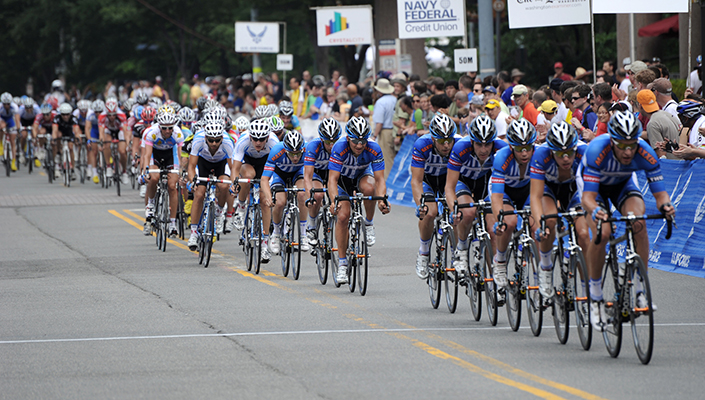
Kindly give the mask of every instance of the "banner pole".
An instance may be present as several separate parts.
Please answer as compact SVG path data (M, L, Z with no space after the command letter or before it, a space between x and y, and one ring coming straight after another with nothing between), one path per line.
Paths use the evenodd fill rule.
M592 0L590 0L590 19L591 25L592 47L592 53L593 75L593 83L597 83L596 80L597 79L596 74L597 69L596 68L596 46L594 22L594 15L592 7Z

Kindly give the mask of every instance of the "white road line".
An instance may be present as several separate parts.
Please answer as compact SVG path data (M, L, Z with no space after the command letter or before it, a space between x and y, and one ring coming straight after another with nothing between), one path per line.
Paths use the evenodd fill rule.
M29 344L52 343L78 342L113 341L136 340L171 339L202 338L241 337L252 336L304 335L317 334L363 333L409 332L432 331L469 331L492 330L509 330L511 327L494 327L440 328L418 328L412 329L408 328L390 329L366 329L332 330L290 331L258 332L221 333L207 334L192 334L170 335L140 336L114 337L82 338L44 339L8 340L4 340L0 341L0 345L13 344ZM655 324L654 327L664 327L705 326L705 323L674 323L670 324ZM548 329L554 328L544 324L543 328ZM520 327L520 329L529 329L529 327Z

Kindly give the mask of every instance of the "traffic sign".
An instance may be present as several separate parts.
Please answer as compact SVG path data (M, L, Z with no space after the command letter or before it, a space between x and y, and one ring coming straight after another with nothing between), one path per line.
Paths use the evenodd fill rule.
M293 55L291 54L279 54L278 53L276 63L277 61L276 68L277 70L284 71L289 71L293 70Z
M478 71L477 52L477 48L473 48L469 49L454 49L454 64L455 72L474 72Z

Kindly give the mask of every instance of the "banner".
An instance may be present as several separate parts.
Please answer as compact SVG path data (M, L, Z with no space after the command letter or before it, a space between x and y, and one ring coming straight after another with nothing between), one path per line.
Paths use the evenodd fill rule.
M360 6L356 7L322 7L316 9L316 16L317 38L318 46L336 46L366 44L373 44L373 33L372 10L370 6Z
M465 36L466 19L465 10L465 5L463 0L428 0L424 1L402 0L397 0L398 26L399 31L398 37L402 39L407 39L437 37L446 37Z
M555 26L586 24L590 24L590 0L536 0L532 1L512 0L508 0L508 7L509 25L510 29Z
M396 205L411 206L415 206L412 194L411 186L410 182L411 178L411 166L413 147L418 135L406 135L402 143L400 149L395 157L392 169L386 181L387 191L389 198L389 202Z
M593 13L598 14L648 13L688 13L688 0L617 0L593 0Z
M235 51L241 53L279 53L279 23L249 22L235 22Z

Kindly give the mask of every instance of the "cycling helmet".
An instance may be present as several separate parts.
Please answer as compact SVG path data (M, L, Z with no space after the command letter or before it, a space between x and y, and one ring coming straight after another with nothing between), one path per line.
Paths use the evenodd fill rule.
M178 116L184 124L185 123L194 122L195 118L195 112L191 109L187 107L184 107L179 110L178 115Z
M206 123L204 130L206 138L207 137L222 137L223 135L223 129L222 124L218 123L208 123L207 125Z
M244 116L240 116L235 120L235 124L238 131L239 132L244 132L248 130L250 125L250 121Z
M163 104L162 100L158 97L151 97L149 101L155 105L155 107L159 108Z
M140 92L135 98L136 102L141 105L146 105L149 100L149 96L145 93L144 92Z
M10 93L6 92L1 94L0 97L0 101L4 104L8 104L12 103L13 99L12 95Z
M367 140L370 135L370 127L368 122L365 118L361 117L352 117L348 122L345 129L348 137L355 139Z
M31 108L34 106L35 102L33 98L28 96L24 98L22 103L25 107L26 108Z
M449 116L445 114L441 113L437 113L429 126L429 130L432 135L435 139L444 139L451 138L457 133L457 128L455 124Z
M515 146L523 146L533 144L536 140L537 136L536 131L533 125L525 119L521 119L519 120L514 120L508 127L506 136L510 145Z
M162 114L166 113L167 114L176 115L176 112L171 106L167 105L161 105L157 110L157 114Z
M156 116L156 112L154 108L150 106L146 106L142 111L141 115L140 116L142 120L146 122L153 122Z
M293 106L291 102L287 101L281 101L279 105L279 114L283 116L292 116L294 112Z
M278 117L277 116L273 116L267 119L270 124L272 132L278 132L284 129L284 124L282 120Z
M232 129L233 127L233 122L231 116L226 112L224 116L222 117L224 122L225 129L228 131Z
M327 118L320 123L318 127L318 133L321 140L326 141L334 141L338 140L341 134L341 127L338 121L332 118Z
M216 100L210 99L206 101L204 108L204 110L209 110L215 108L216 108L220 105L219 104Z
M256 139L264 139L268 137L271 131L271 128L269 124L266 120L260 120L255 120L250 123L249 130L249 134L251 138Z
M50 104L45 103L41 105L40 109L42 114L49 114L52 112L52 108ZM102 112L102 107L101 110Z
M275 104L271 104L267 105L269 113L269 116L277 116L279 113L279 107Z
M108 98L105 102L104 106L107 114L116 114L118 111L118 103L116 99L114 98Z
M135 104L134 108L133 106L132 114L136 120L140 120L141 119L141 115L144 110L145 107L141 105L137 104Z
M134 99L130 98L129 98L124 102L123 103L122 108L125 113L130 113L134 105L136 104Z
M57 79L52 82L52 91L58 90L62 90L63 86L63 82L61 80Z
M203 111L205 107L207 100L209 100L204 97L199 97L196 102L196 105L199 111Z
M178 121L176 116L174 114L168 113L158 113L156 118L156 122L161 126L159 127L171 126L175 125Z
M14 99L13 100L12 102L18 105L21 104L21 98L17 96L16 96L12 98Z
M79 100L77 103L77 109L82 112L86 112L89 108L91 103L89 100Z
M302 136L297 130L286 131L283 140L283 146L287 151L294 152L298 152L303 151L304 145L304 140Z
M561 122L552 124L546 138L547 146L553 151L562 151L576 148L578 143L578 135L573 127L565 121L559 121Z
M486 115L480 115L473 120L469 128L471 140L477 143L487 144L495 140L497 136L495 121Z
M60 114L64 115L71 114L73 110L72 106L68 103L62 103L59 108L58 110Z
M639 138L642 131L642 127L641 124L633 114L629 112L615 112L608 124L608 131L611 137L616 140L631 140Z
M182 106L178 103L173 101L169 104L167 105L171 106L174 109L177 114L181 110Z
M223 123L223 120L221 116L214 112L209 112L203 117L202 121L202 125L204 126L208 124L213 123L220 124L222 127Z
M702 112L703 108L702 104L694 101L684 100L679 103L677 107L677 111L679 115L687 119L698 118Z
M102 113L104 109L104 103L103 101L98 99L98 100L93 101L91 104L91 109L96 113ZM44 107L44 106L45 105L41 106ZM42 110L44 109L43 107Z
M255 119L259 119L266 118L268 115L268 107L263 105L259 105L261 106L257 106L254 112L253 118Z

